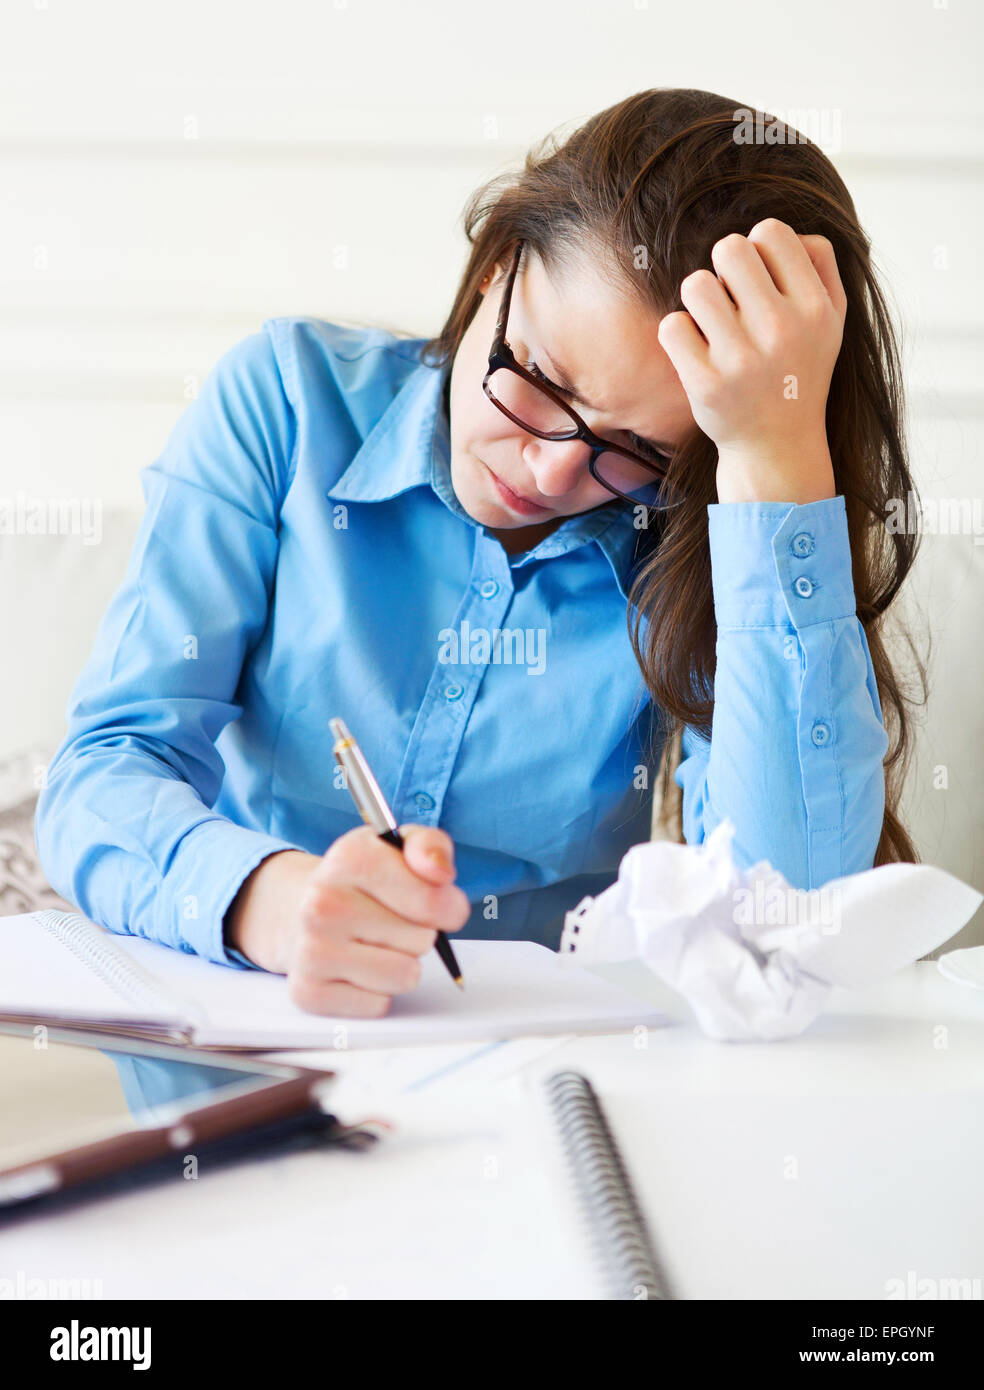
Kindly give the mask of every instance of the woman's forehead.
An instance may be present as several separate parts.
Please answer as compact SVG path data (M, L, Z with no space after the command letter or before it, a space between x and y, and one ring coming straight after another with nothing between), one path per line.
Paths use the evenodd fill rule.
M629 412L638 420L644 401L651 400L653 391L678 393L687 402L676 373L658 340L659 310L642 302L627 286L621 290L611 268L600 265L591 255L574 252L548 269L537 255L524 258L525 269L517 279L513 296L514 315L510 312L510 334L522 329L524 347L548 355L576 386L581 403L613 415ZM550 375L548 365L537 363Z

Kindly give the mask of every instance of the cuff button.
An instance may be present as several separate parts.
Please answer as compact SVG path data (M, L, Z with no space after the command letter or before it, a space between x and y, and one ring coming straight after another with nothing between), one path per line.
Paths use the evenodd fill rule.
M815 541L811 534L806 532L802 532L795 535L790 543L790 550L797 558L805 558L811 555L815 549Z

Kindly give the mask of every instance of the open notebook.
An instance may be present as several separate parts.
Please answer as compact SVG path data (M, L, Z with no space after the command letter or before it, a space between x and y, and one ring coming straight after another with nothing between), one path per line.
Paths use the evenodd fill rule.
M285 978L261 972L234 969L139 938L114 934L76 914L48 910L0 918L0 1021L83 1028L215 1048L260 1049L389 1046L540 1034L613 1031L665 1022L665 1014L588 971L563 963L554 952L533 942L454 941L465 984L463 992L454 985L434 951L422 960L422 979L415 992L395 998L386 1017L370 1020L327 1018L303 1012L289 999Z

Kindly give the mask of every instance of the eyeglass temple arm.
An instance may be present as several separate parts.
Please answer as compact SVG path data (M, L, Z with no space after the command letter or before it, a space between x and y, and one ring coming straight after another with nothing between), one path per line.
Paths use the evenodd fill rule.
M523 248L523 242L518 242L508 276L501 304L496 327L495 341L497 346L504 340L505 333L514 282Z

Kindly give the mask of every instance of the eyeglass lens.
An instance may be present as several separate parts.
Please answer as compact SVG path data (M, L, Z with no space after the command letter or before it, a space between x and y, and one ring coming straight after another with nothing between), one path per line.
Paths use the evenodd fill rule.
M521 427L553 439L572 438L576 428L574 420L547 394L512 370L500 367L488 378L487 389L494 399ZM659 480L652 472L625 455L613 450L606 450L596 455L595 466L598 476L621 494L644 503L652 502L659 491Z

